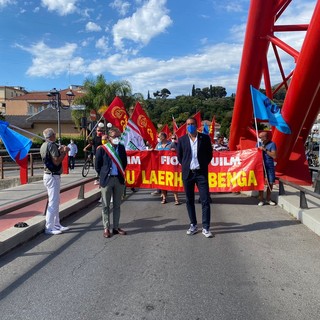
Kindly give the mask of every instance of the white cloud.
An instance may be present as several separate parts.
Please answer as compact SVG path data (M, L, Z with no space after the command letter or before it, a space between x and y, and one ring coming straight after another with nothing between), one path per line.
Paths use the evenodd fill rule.
M83 65L84 67L84 60L79 57L73 57L77 49L77 45L73 43L66 43L63 47L57 48L50 48L42 41L30 47L26 47L19 45L15 45L23 50L29 52L33 56L32 61L32 66L28 68L27 73L28 76L37 77L45 77L52 78L59 75L66 73L68 70L68 66L71 62L73 67L80 72L84 72Z
M126 1L118 0L114 0L111 4L110 2L110 7L116 9L119 13L121 16L125 16L127 13L130 7L130 3Z
M91 32L98 32L102 30L100 26L93 22L88 22L86 25L86 31Z
M221 44L209 47L197 54L172 58L167 60L158 60L146 57L144 58L135 58L131 59L126 56L118 54L110 56L105 59L99 59L91 62L86 68L91 74L96 75L101 73L108 72L115 76L124 78L131 82L134 86L135 90L145 94L146 89L155 90L165 87L169 87L175 89L174 94L186 94L185 89L185 82L191 87L193 83L202 84L206 86L211 84L216 85L223 85L235 88L242 49L242 45L238 44ZM236 79L231 83L230 78ZM236 91L234 89L231 93Z
M60 15L62 16L70 14L75 12L77 8L76 5L79 0L41 0L41 2L42 6L47 8L49 12L50 11L55 11Z
M17 2L14 0L0 0L0 9L6 7L6 6L11 4L15 4Z
M115 47L119 49L123 49L123 40L127 39L139 44L146 45L151 39L159 34L164 32L168 26L172 24L171 18L167 15L168 11L165 6L167 0L150 0L134 13L131 17L120 20L114 25L112 30L114 39L114 43Z
M104 54L105 54L109 51L108 42L108 38L105 36L103 36L97 40L95 46L98 49Z

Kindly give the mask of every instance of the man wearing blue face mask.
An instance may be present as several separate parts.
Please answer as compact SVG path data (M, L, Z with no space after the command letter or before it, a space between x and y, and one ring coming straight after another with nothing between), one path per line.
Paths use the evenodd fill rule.
M197 124L196 119L191 117L187 119L186 123L187 127L187 134L179 138L177 149L178 160L182 167L182 177L184 188L186 195L186 204L190 222L190 226L187 232L188 235L192 235L196 234L198 230L197 225L197 221L195 209L195 184L198 188L202 207L202 234L207 238L213 237L210 227L211 214L210 207L210 199L208 179L208 166L212 158L212 147L209 135L207 135L197 132Z

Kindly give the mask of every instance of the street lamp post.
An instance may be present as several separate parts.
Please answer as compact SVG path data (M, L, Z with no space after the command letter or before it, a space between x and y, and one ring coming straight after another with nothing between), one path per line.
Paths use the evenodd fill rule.
M60 114L61 108L63 109L67 109L70 107L75 95L74 94L70 89L67 93L66 91L67 100L69 105L66 106L61 103L61 93L55 88L53 88L47 95L50 99L50 101L49 106L57 110L57 115L58 135L58 144L61 145L61 123Z

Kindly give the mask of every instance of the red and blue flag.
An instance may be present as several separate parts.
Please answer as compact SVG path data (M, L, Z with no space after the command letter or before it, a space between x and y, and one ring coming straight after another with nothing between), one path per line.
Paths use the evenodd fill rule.
M13 130L9 128L9 123L4 121L0 121L0 137L7 151L12 159L18 163L20 161L26 157L29 151L32 144L32 141L26 137Z

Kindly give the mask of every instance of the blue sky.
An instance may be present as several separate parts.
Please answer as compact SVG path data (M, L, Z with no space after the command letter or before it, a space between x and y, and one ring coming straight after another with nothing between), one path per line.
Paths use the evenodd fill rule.
M119 80L127 80L131 83L133 93L140 92L146 97L149 89L150 94L163 88L168 88L173 96L190 94L193 83L196 87L221 86L226 87L228 95L236 92L239 68L250 0L136 0L132 1L118 0L108 1L102 0L0 0L0 86L21 86L30 91L67 88L71 84L81 85L86 78L93 79L99 74L103 74L108 82ZM278 24L309 23L316 1L312 0L293 0ZM293 34L287 33L278 36L299 51L304 37L304 32ZM270 56L269 66L272 81L279 81L280 77L279 73L272 63L275 59ZM284 66L289 70L294 68L293 58L283 55Z

